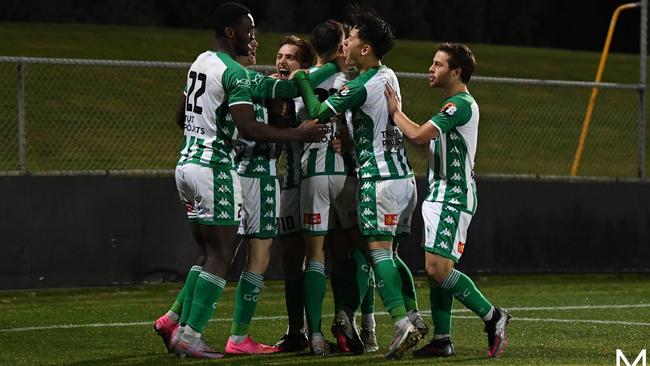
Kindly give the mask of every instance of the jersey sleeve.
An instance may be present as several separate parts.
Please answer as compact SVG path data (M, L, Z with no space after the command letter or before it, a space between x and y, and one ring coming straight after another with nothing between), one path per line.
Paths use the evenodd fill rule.
M230 106L238 104L252 104L252 100L251 81L247 72L243 67L234 67L230 66L224 71L222 80L226 95L228 96L228 105Z
M354 107L362 105L365 101L367 97L367 92L364 84L358 83L354 80L348 83L347 83L335 94L329 97L324 103L335 113L342 113Z
M471 117L471 109L469 104L465 100L453 98L446 102L438 113L431 117L429 121L431 123L442 133L446 133L458 126L466 124Z

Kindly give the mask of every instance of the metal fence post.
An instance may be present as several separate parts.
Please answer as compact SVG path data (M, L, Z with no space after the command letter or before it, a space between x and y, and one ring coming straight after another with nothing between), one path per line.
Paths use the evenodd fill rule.
M17 68L18 86L17 90L18 114L18 138L19 160L19 167L21 176L26 174L25 138L25 114L24 91L24 80L25 64L22 60L18 62Z
M646 178L646 171L645 167L646 161L646 125L645 121L646 99L645 95L646 87L647 48L647 12L648 0L642 0L641 5L640 43L640 82L639 93L640 97L639 120L639 178L644 179Z

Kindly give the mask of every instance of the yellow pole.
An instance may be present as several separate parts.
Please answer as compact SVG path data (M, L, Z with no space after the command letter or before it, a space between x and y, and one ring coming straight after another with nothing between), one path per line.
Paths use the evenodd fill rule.
M589 129L590 124L592 119L592 115L599 89L594 87L591 94L586 114L584 119L577 149L575 155L571 173L572 176L576 176L584 149L585 142ZM616 9L612 16L608 32L601 56L597 71L595 82L598 83L601 81L611 41L618 17L621 11L634 8L639 7L640 3L631 3L623 4L616 8Z

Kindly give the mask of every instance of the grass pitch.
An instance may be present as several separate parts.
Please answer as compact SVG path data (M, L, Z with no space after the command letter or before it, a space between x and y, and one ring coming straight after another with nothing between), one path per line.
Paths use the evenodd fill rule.
M616 349L621 349L632 363L641 350L650 347L650 276L571 275L567 276L507 276L473 277L477 284L491 301L510 310L513 316L508 332L510 343L501 359L494 360L486 358L486 338L482 330L482 322L455 301L452 332L457 355L447 359L413 359L409 353L400 361L384 360L381 352L386 350L392 331L389 317L383 312L377 315L380 352L358 356L337 355L314 357L301 353L251 357L230 357L219 361L182 360L166 353L160 338L152 332L152 321L167 310L179 289L181 284L156 284L119 287L39 290L0 293L0 365L170 365L183 364L272 365L438 364L461 365L615 365ZM273 344L286 328L283 283L269 280L265 286L250 333L259 341ZM204 335L214 347L222 350L229 333L235 284L230 282ZM417 278L419 306L430 325L428 293L425 279ZM326 336L332 317L331 291L327 293L325 304L323 326ZM377 297L376 310L384 311Z

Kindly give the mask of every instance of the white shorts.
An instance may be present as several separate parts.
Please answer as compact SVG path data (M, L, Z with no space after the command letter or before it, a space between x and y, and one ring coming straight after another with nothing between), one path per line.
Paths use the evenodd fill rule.
M468 228L472 219L472 215L453 206L440 202L436 202L424 201L422 205L422 213L424 224L424 229L423 246L425 251L437 254L453 260L454 262L458 262L464 250Z
M358 207L359 223L362 236L393 236L410 234L411 218L417 202L417 194L415 181L413 177L399 179L377 180L360 180L359 184Z
M176 166L175 179L181 201L185 204L189 221L205 225L238 226L241 218L242 199L240 181L235 170L212 168L190 163Z
M238 233L240 236L257 238L261 239L274 238L277 234L277 225L276 220L279 215L280 197L280 193L279 180L274 177L250 177L240 176L243 200L242 215Z
M277 220L278 236L285 236L299 231L300 229L299 219L300 215L300 191L298 187L291 187L293 188L283 189L280 194L280 213Z
M300 192L301 209L300 213L301 221L301 228L312 235L325 235L339 223L343 228L348 229L356 226L356 203L357 177L343 175L319 175L306 178L302 177Z

